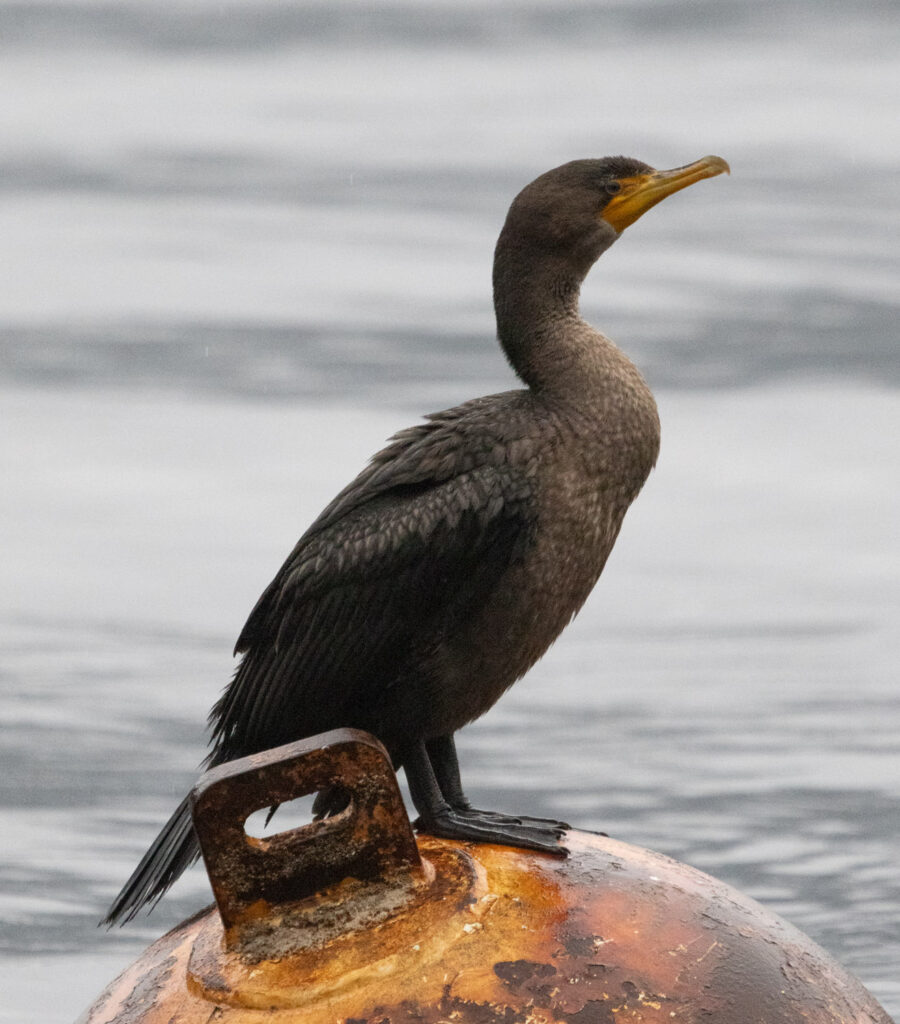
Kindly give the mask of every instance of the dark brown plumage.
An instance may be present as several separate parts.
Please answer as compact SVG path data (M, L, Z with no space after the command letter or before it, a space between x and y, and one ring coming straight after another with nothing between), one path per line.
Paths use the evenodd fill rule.
M452 735L486 711L546 650L585 601L604 567L626 513L656 461L660 427L653 396L635 367L614 344L578 316L579 286L595 261L644 210L680 188L728 169L714 156L671 172L658 172L635 160L618 157L570 162L535 179L514 200L497 243L494 268L494 298L500 344L527 388L481 398L428 417L427 422L400 432L313 522L253 610L235 648L243 656L234 678L211 713L212 749L206 763L212 765L343 725L377 734L406 772L422 830L445 836L507 843L560 854L564 824L475 810L466 802L460 782ZM130 919L143 904L157 900L199 853L184 800L108 911L108 922ZM323 814L340 808L340 796L325 792L316 803Z

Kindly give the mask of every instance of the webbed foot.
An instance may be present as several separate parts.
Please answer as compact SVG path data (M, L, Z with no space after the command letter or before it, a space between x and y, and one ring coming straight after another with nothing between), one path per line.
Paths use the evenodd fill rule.
M571 829L571 824L554 819L517 814L513 815L469 807L456 807L456 811L477 821L482 821L486 823L493 823L557 828L563 831Z
M504 815L491 816L491 812L461 811L447 807L426 818L422 816L414 822L417 831L444 838L502 845L534 850L562 857L567 856L568 850L559 843L566 830L564 823L525 818L519 819Z

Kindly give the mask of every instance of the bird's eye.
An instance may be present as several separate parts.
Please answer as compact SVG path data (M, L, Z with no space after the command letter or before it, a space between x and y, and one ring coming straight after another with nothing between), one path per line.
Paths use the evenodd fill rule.
M612 196L619 194L622 188L621 184L617 181L608 181L604 186L606 194Z

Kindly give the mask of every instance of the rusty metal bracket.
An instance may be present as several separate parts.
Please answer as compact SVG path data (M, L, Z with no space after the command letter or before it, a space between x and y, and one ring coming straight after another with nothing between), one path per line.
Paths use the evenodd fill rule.
M347 878L366 880L422 870L418 850L387 751L376 738L360 730L339 729L218 766L204 774L191 792L192 818L226 935L284 905L303 900ZM349 807L334 817L262 839L247 835L244 824L253 811L336 786L349 795Z

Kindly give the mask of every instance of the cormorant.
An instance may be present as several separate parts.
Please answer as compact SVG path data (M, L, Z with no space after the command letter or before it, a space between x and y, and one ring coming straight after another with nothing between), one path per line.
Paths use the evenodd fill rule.
M540 176L515 197L496 245L493 280L498 341L526 388L484 397L427 417L427 422L401 431L328 506L307 530L254 608L235 645L243 660L211 714L211 766L334 728L357 727L376 734L406 774L421 831L445 837L507 844L560 854L564 823L475 810L463 795L453 733L485 712L540 658L583 604L599 577L629 508L657 460L660 424L653 396L638 370L612 342L578 315L579 286L598 257L646 210L683 187L730 170L724 160L709 155L685 167L661 172L625 156L571 161ZM155 902L199 854L186 798L171 817L109 909L107 923L128 920L145 904ZM315 801L319 816L342 809L342 796L325 790Z

